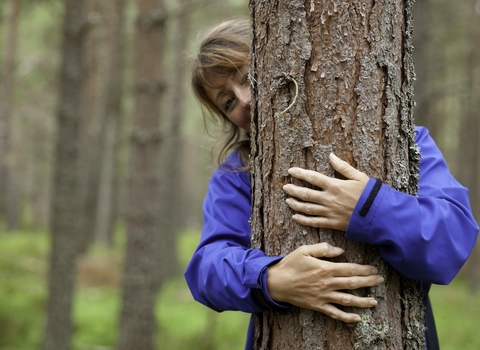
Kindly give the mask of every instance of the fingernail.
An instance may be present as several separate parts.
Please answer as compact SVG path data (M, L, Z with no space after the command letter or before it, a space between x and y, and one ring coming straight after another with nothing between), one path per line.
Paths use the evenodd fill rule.
M376 306L378 303L375 299L371 299L369 302L369 305L372 306Z
M292 201L289 197L288 199L286 199L287 206L288 205L290 205Z
M378 269L377 268L373 268L371 272L372 275L378 274Z
M360 315L359 317L358 315L354 317L353 321L356 322L360 322L361 320Z
M340 254L344 252L345 250L339 247L334 247L333 249L334 253Z
M379 276L376 281L377 281L378 284L380 284L384 282L384 278L381 276Z

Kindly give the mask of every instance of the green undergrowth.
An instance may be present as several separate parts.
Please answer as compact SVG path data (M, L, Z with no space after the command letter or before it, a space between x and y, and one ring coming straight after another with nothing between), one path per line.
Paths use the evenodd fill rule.
M0 350L30 350L39 348L45 321L45 306L47 290L48 252L48 233L17 232L10 235L0 231ZM216 313L194 301L181 275L164 284L158 298L156 307L157 323L157 349L168 350L188 349L211 350L220 349L243 350L249 315L236 312ZM119 286L122 266L122 248L113 251L95 247L86 257L79 259L77 285L73 309L74 331L73 350L114 350L118 335L118 321L121 293ZM178 253L181 270L185 267L198 241L198 233L187 232L179 236Z
M478 331L478 317L480 314L480 292L474 293L470 291L467 281L457 278L448 286L441 286L437 285L433 286L429 294L433 308L434 315L441 348L443 350L455 350L462 349L475 350L480 349L480 334Z

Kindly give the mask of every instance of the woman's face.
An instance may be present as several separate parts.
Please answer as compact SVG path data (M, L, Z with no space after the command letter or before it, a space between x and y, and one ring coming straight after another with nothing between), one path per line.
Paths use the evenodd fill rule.
M250 89L248 79L248 65L243 65L240 69L225 79L220 79L214 82L215 88L205 87L205 90L209 98L226 117L233 123L248 132L250 132L250 123L251 117L250 113L251 105Z

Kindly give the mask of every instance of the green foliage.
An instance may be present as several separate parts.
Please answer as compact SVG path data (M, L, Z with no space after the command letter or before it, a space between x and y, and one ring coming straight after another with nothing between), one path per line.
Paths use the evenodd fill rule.
M117 317L119 313L120 300L118 291L112 288L98 287L91 287L89 288L81 288L77 294L74 305L75 334L73 339L74 349L81 350L93 349L97 347L113 348L116 343L117 335Z
M9 234L0 231L0 350L29 350L38 348L42 337L47 286L48 254L48 235L44 232L39 233L17 232ZM249 319L249 315L235 312L218 314L194 301L181 275L178 278L165 284L159 296L156 309L158 325L157 338L158 349L166 350L189 349L243 349ZM87 257L79 259L76 295L73 308L74 328L73 350L113 349L117 341L121 294L118 277L122 270L121 248L111 251L96 246ZM179 254L181 267L185 267L198 241L198 233L185 233L179 237ZM115 240L123 242L123 238L117 235Z
M480 335L478 331L478 315L480 315L480 293L471 293L469 289L467 281L457 278L448 286L432 286L430 296L434 312L437 330L442 350L456 350L460 349L469 350L480 349Z
M42 337L47 284L48 242L47 233L16 232L12 234L0 233L0 350L28 350L37 349ZM183 276L164 284L158 299L156 310L158 324L157 349L167 350L188 349L210 350L221 349L238 350L243 349L250 315L237 312L216 313L194 301L184 281ZM121 271L121 248L111 251L97 247L86 257L79 260L79 269L73 313L75 328L73 350L114 349L118 336L118 317L120 310L120 300L119 278ZM432 286L431 296L442 350L466 349L480 349L480 335L476 330L476 320L480 310L480 294L471 294L466 282L458 278L449 286ZM198 241L198 232L188 232L179 236L178 255L182 269L186 265Z
M26 350L33 349L40 339L42 327L42 318L46 291L45 276L47 238L45 234L27 234L18 232L13 234L0 236L0 327L1 331L0 344L0 350Z
M219 314L194 301L187 287L183 281L177 280L165 285L160 297L157 312L160 327L158 337L158 348L163 350L190 349L206 350L219 349L243 349L245 341L249 319L249 315L237 312L227 312Z
M194 301L183 278L164 284L157 307L160 328L158 336L159 349L165 350L188 349L208 350L223 349L239 350L244 348L249 319L250 315L238 312L217 313ZM179 237L178 252L180 267L185 268L198 242L198 232L188 232Z

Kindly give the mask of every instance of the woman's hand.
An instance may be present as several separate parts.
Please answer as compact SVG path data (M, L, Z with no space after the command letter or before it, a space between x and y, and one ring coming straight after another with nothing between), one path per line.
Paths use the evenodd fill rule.
M335 257L342 254L343 250L324 243L318 244L302 246L288 255L278 263L269 267L267 278L267 287L270 297L274 300L321 312L333 318L349 323L361 321L359 315L342 311L333 304L355 307L367 308L377 305L376 299L356 296L343 291L379 285L383 282L383 278L378 275L378 270L373 266L348 263L329 262L321 259ZM289 174L297 179L306 181L320 189L312 189L288 184L283 187L286 193L298 199L291 198L287 199L287 203L293 210L307 215L297 214L293 215L293 219L300 224L308 226L346 230L354 208L369 179L367 175L357 170L331 153L330 162L335 170L346 177L346 180L332 178L317 172L298 168L289 168Z
M299 199L302 201L292 198L287 199L287 203L293 210L309 215L296 214L292 217L295 221L303 225L322 228L328 228L346 231L350 219L353 211L369 179L367 175L357 170L344 161L340 159L332 153L329 158L332 165L335 170L346 177L346 180L332 178L317 172L300 168L293 168L289 169L289 174L298 179L303 180L321 189L317 190L288 184L283 187L284 191L291 196Z
M355 307L367 308L377 305L376 300L370 297L358 297L342 291L374 286L381 284L384 279L378 275L378 270L373 266L348 263L329 262L320 258L329 258L341 255L344 251L340 248L334 247L326 243L319 243L312 245L306 245L297 249L276 264L269 267L267 278L267 290L272 299L279 302L286 302L296 306L321 312L333 318L348 323L361 321L359 315L342 311L333 304Z

